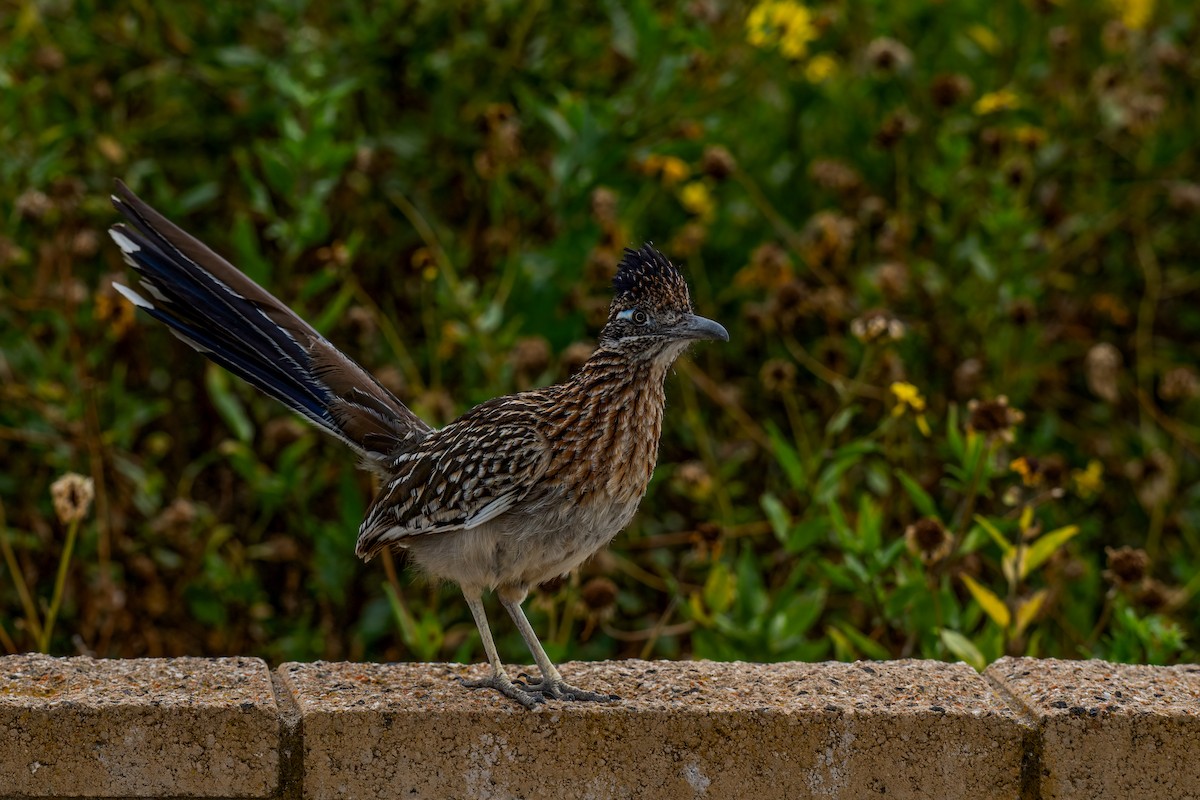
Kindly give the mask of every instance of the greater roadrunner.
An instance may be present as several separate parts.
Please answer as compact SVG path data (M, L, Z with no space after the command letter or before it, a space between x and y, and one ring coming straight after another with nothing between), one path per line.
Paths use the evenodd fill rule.
M596 350L578 372L561 384L485 401L442 429L432 429L366 371L275 298L202 243L180 229L118 182L113 202L129 223L113 225L109 233L139 277L143 293L116 284L117 290L199 352L283 403L356 451L363 466L379 474L383 483L361 526L356 552L366 560L388 547L402 548L427 574L459 584L474 618L492 671L486 679L463 682L473 688L493 688L529 708L549 698L604 701L616 698L569 686L544 651L521 606L530 588L570 572L611 540L632 518L655 468L663 414L665 377L674 360L695 340L729 340L722 325L693 313L687 283L670 261L650 245L626 252L613 281L615 295ZM493 590L521 633L542 675L513 682L499 659L481 600L485 590Z

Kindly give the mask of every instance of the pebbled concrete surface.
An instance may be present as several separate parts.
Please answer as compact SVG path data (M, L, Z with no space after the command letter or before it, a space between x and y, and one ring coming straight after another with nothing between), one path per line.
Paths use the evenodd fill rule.
M269 797L278 789L280 724L268 668L261 660L253 658L101 660L28 654L0 657L0 797Z
M1113 664L1101 661L1065 661L1054 659L1002 658L984 672L988 679L1026 709L1038 726L1040 742L1039 781L1042 798L1137 798L1146 800L1200 798L1200 665L1161 667Z
M912 660L879 663L773 664L632 661L563 665L564 677L583 688L616 693L625 699L610 705L551 702L531 714L493 692L464 690L457 679L484 675L484 667L417 664L285 664L277 670L280 682L294 697L302 719L304 796L311 798L635 798L837 798L1016 798L1024 794L1022 765L1031 730L975 671L965 665Z

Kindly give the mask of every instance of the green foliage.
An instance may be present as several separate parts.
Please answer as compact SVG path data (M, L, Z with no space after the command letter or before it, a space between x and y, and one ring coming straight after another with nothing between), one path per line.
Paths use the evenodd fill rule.
M729 345L699 347L671 380L659 470L635 523L576 577L534 593L529 609L552 657L695 656L726 659L949 658L980 666L1006 653L1169 663L1196 658L1200 581L1200 305L1196 304L1200 206L1195 117L1200 25L1194 3L1172 0L835 4L427 3L316 4L271 0L257 4L182 2L115 9L86 2L0 4L0 350L0 648L125 655L254 653L268 658L477 659L483 655L468 611L451 587L430 586L387 556L364 566L352 555L357 526L375 487L343 451L133 313L109 286L129 275L102 232L115 219L106 197L115 176L237 263L374 372L421 415L440 425L483 399L564 378L606 315L609 279L623 246L652 238L689 272L697 308L730 328ZM68 470L91 476L96 501L84 522L59 523L47 487ZM519 635L497 623L503 653L524 659Z

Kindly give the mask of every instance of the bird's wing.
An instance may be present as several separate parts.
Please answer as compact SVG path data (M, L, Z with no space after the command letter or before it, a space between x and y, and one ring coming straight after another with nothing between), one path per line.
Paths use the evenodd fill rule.
M547 470L551 451L524 408L505 408L503 399L482 405L445 428L431 434L415 448L396 457L390 478L373 502L361 526L356 551L359 556L368 559L389 545L401 545L411 537L473 528L499 516L530 494Z

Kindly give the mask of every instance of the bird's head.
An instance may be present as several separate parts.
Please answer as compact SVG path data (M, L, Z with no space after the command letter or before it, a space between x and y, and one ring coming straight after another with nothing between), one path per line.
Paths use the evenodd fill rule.
M660 252L647 243L637 250L627 248L613 281L614 295L607 322L600 335L601 347L622 351L632 358L673 361L692 342L700 340L728 341L729 337L724 327L714 321L694 314L686 281L680 271Z

